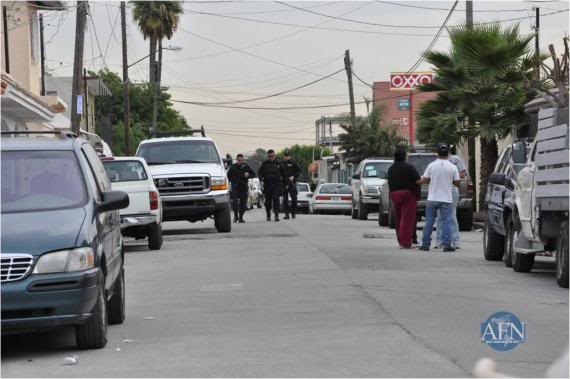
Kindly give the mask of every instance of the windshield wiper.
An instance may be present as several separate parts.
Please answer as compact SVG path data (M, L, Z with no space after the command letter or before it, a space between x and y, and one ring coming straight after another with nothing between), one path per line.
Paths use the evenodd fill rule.
M208 163L208 162L193 160L177 160L173 163Z
M148 166L153 165L162 165L171 164L175 162L158 162L148 161L146 162Z

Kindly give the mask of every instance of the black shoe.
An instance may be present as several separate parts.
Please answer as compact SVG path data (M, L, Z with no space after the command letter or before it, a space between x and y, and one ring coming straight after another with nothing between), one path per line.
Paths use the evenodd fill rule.
M286 213L284 217L285 220L288 220L290 218L288 213Z
M271 221L271 216L269 215L267 215L267 221Z
M418 241L416 240L412 240L412 244L417 245L418 245Z
M428 246L420 246L419 249L421 251L430 251L430 247Z
M240 220L239 218L239 223L245 223L245 222L242 217Z
M275 216L275 220L276 222L280 221L279 216L277 213Z
M454 252L456 249L450 246L446 247L444 247L443 250L443 252Z
M294 212L293 211L291 215L294 220L296 217L296 213Z
M234 217L233 222L236 223L240 220L236 217Z

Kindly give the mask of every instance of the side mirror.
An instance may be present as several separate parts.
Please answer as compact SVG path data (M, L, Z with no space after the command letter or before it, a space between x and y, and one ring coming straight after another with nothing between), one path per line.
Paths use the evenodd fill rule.
M306 197L311 198L313 197L313 194L312 193L308 193L306 196Z
M352 179L356 179L356 180L360 179L360 175L358 174L354 174L352 177Z
M102 201L98 208L99 212L105 212L115 210L124 209L129 206L129 197L125 192L121 191L107 191L102 193Z
M527 162L527 148L526 143L522 142L514 142L512 145L512 159L513 163L518 164L526 164Z
M494 173L490 175L489 179L489 183L500 185L504 185L506 180L506 175L501 173Z

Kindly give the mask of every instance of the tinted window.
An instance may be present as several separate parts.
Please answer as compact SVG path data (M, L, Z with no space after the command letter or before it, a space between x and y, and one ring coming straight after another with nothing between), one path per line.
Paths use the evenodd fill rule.
M142 163L138 161L105 161L103 164L110 180L112 182L140 181L147 180L147 175L145 171L144 167Z
M374 162L370 163L367 163L364 167L363 173L363 177L367 178L368 177L377 177L383 179L387 178L387 174L388 168L394 163L390 162Z
M188 140L184 141L167 141L156 143L148 143L141 145L136 155L145 159L148 165L183 163L219 163L220 159L214 144L210 141L198 140L195 141Z
M325 184L323 185L322 185L319 191L320 194L352 194L352 190L351 189L348 185L344 184Z
M408 160L407 158L408 163L412 165L416 169L420 176L424 174L426 169L429 164L433 162L436 158L436 156L434 155L414 155L416 156L411 155L413 156L408 156Z
M82 205L87 199L83 178L76 157L72 151L6 151L1 153L1 209L3 213L14 212L41 211L77 207Z
M308 184L297 184L297 191L300 192L310 192L310 189Z

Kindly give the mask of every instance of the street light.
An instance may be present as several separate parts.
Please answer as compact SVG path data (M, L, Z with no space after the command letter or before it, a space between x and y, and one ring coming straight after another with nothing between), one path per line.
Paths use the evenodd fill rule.
M161 50L170 50L176 52L178 52L182 50L182 47L176 46L166 46L168 47L163 47L156 50L141 58L135 62L127 66L127 68L129 68L139 63L149 57L153 54Z

